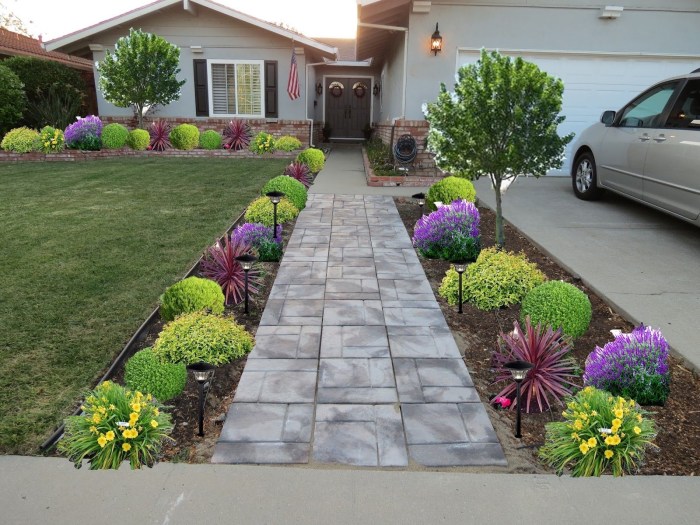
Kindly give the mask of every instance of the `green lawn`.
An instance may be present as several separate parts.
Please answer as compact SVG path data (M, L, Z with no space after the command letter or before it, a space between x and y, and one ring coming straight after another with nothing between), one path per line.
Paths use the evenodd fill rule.
M0 453L32 453L71 410L84 389L91 387L158 302L158 298L167 286L181 278L207 245L224 232L269 179L282 173L285 161L250 159L128 159L65 163L0 164Z

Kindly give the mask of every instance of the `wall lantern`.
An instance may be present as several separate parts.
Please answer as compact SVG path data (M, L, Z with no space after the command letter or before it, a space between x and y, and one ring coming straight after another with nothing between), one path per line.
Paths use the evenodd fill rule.
M442 50L442 38L438 29L438 23L436 23L436 27L435 31L432 35L430 41L431 39L431 50L435 55Z
M374 96L378 96L380 92L381 89L378 83L375 82L373 89L373 94Z
M319 96L322 95L323 90L323 86L321 82L319 82L316 86L315 90L317 95Z

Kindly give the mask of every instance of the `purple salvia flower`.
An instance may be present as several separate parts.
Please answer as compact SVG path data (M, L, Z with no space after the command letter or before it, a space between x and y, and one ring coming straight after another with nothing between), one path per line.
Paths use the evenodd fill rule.
M99 117L93 115L89 115L85 118L77 117L76 121L68 126L64 132L64 139L67 146L71 147L91 137L100 138L101 136L103 124Z
M273 239L272 227L268 227L259 223L246 223L239 226L232 232L231 237L233 241L241 242L252 246L258 248L263 241L273 241L280 243L281 239L282 225L277 225L277 234L276 239Z
M444 206L417 221L414 230L413 244L424 256L452 260L462 259L475 260L480 250L480 241L479 228L480 218L478 210L473 203L462 200L455 200L452 204Z

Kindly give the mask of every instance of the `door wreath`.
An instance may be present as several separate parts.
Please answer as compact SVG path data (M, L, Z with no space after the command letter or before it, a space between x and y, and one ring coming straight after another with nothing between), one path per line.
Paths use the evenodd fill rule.
M353 88L353 90L355 94L358 98L361 98L365 96L366 92L366 87L362 84L356 84Z
M336 98L341 96L343 92L343 88L341 84L337 83L332 83L329 89L330 92L332 96L336 97Z

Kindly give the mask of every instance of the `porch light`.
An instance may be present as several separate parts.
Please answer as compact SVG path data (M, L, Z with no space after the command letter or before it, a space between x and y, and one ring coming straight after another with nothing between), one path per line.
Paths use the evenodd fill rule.
M321 82L319 82L316 86L315 90L317 95L320 96L322 95L323 91L323 86Z
M435 31L432 35L430 41L431 39L431 46L430 50L436 55L442 50L442 38L438 29L438 23L436 23L436 27Z
M373 94L374 96L378 96L380 92L381 89L378 83L375 82L373 89Z

